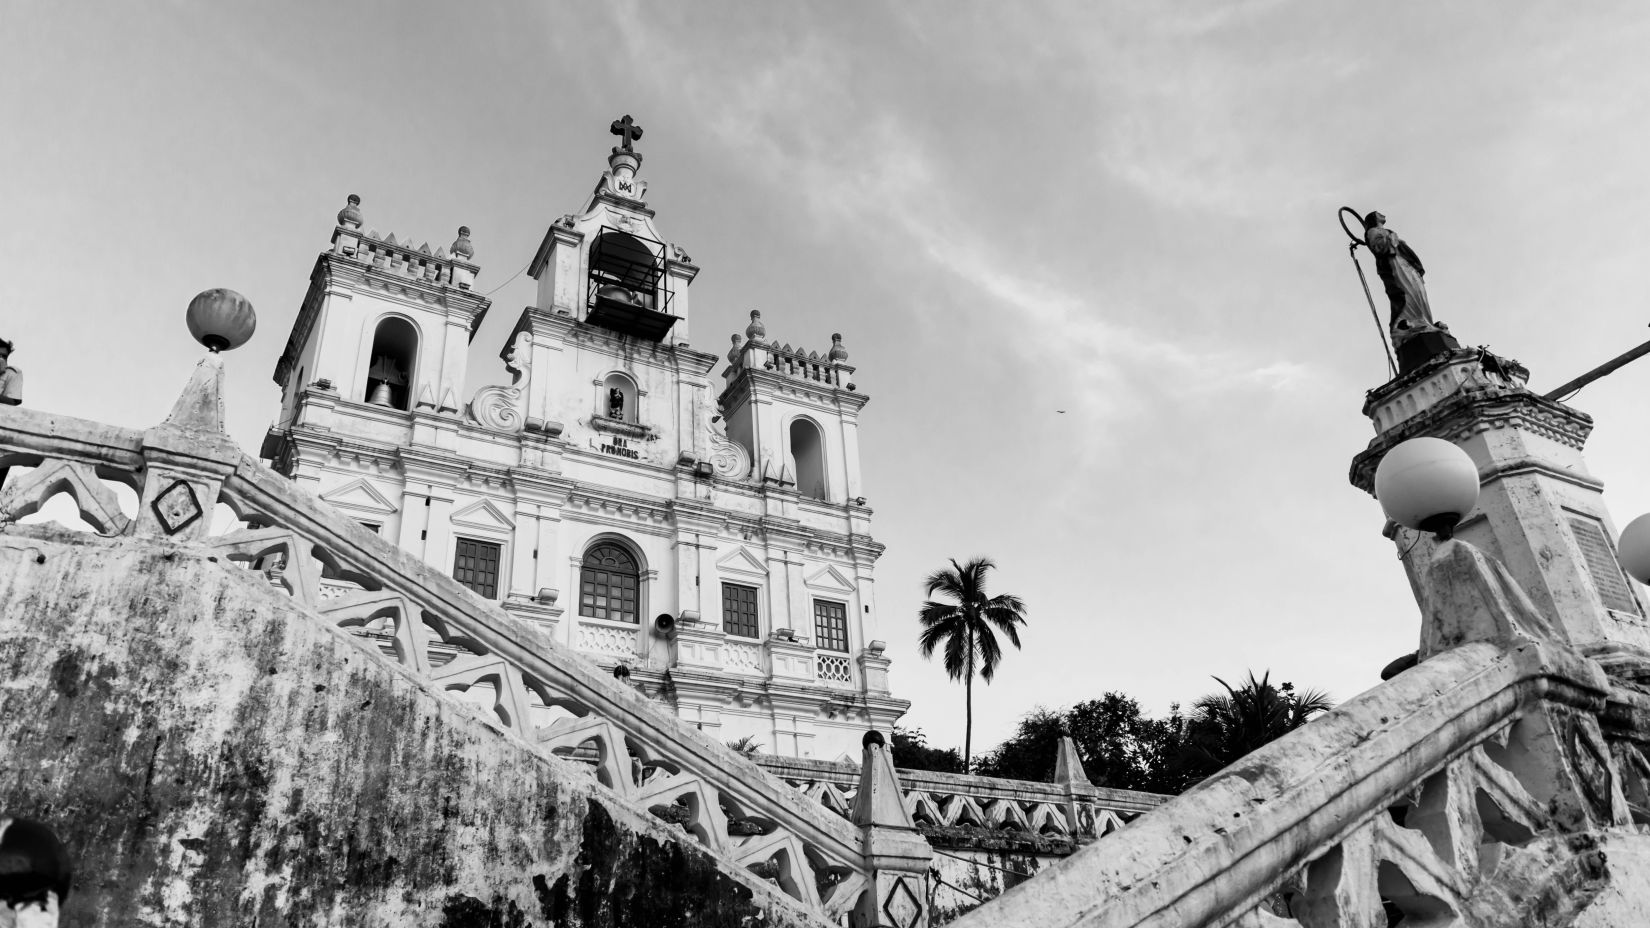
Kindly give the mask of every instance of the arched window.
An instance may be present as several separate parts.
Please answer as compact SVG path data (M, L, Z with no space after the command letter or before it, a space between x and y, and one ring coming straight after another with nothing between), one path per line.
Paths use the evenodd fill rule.
M634 424L639 421L637 405L638 397L636 386L626 375L614 373L607 376L603 382L598 410L600 414L615 420Z
M405 410L410 408L411 387L417 357L418 335L411 322L395 317L389 317L382 320L376 328L368 363L365 392L363 400L371 404Z
M582 562L580 574L580 615L599 619L639 623L638 591L639 587L639 569L635 557L622 546L611 542L596 544L588 550Z
M797 491L807 497L822 500L827 499L824 459L823 438L817 425L808 419L798 418L792 421L790 428L790 451L794 462Z

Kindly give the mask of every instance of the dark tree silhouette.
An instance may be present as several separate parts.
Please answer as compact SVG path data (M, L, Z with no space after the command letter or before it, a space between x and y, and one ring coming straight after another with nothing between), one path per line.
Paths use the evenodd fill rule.
M965 768L971 762L972 682L976 673L989 684L1003 655L992 627L1003 632L1017 650L1021 646L1017 626L1025 625L1024 602L1016 596L1006 594L990 597L986 595L985 574L996 565L988 558L976 558L962 565L951 559L952 569L936 571L925 580L927 596L942 595L953 602L924 601L918 617L923 627L919 637L920 652L927 659L943 644L945 670L951 678L965 682L965 739L963 757Z

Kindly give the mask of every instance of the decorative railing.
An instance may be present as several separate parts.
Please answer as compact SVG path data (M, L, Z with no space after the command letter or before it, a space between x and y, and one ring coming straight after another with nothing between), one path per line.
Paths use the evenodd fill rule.
M841 373L842 368L827 358L822 357L815 351L805 351L799 348L794 349L788 344L781 346L765 343L764 347L768 354L764 368L788 376L834 386L842 386Z
M958 926L1295 926L1564 924L1606 884L1600 834L1650 822L1643 800L1650 772L1639 747L1623 736L1607 742L1600 722L1621 698L1598 665L1571 648L1534 609L1501 566L1459 542L1449 542L1434 563L1434 587L1449 586L1456 595L1432 620L1448 622L1455 648L1428 656L1417 666L1227 768L1119 834L1101 840L953 923Z
M853 685L852 664L849 658L843 655L820 652L816 657L816 674L819 681L828 685L849 686Z
M944 829L976 829L1069 840L1068 848L1113 832L1171 798L1157 794L1097 787L1085 783L1059 784L902 769L899 776L904 804L916 827L934 841ZM846 817L853 804L859 780L859 768L851 763L763 756L757 762L772 775L797 788L829 810Z
M316 500L236 448L221 432L220 368L206 361L165 425L142 433L16 407L0 412L0 467L13 469L0 495L0 528L35 513L52 498L66 493L88 525L104 536L145 536L193 546L232 569L257 569L304 608L354 634L365 649L463 700L481 704L490 720L537 750L556 755L594 754L592 773L602 786L681 828L731 864L750 868L829 920L845 915L869 883L860 830L765 774L753 763L663 711L589 662L529 628L444 575ZM121 508L122 486L140 495L136 512Z

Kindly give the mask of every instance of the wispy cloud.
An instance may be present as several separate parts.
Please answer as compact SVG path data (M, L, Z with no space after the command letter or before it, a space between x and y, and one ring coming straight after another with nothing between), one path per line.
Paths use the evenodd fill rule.
M715 142L756 181L778 190L844 239L872 240L868 253L909 255L912 242L950 287L987 297L973 305L947 305L947 313L1012 314L1020 331L1058 333L1058 337L1019 339L1012 348L1060 383L1078 415L1096 421L1141 413L1143 407L1129 398L1140 390L1170 401L1205 397L1223 391L1291 392L1317 376L1307 365L1254 357L1230 345L1201 346L1181 332L1160 332L1138 322L1148 313L1096 289L1091 281L1070 279L1004 252L1004 243L964 217L968 192L953 189L908 114L855 92L853 56L812 33L779 52L747 59L736 65L686 61L674 30L651 28L638 16L624 32L630 55L669 78L675 92L698 101ZM1176 173L1196 173L1202 166L1189 161ZM1149 181L1173 186L1174 178Z

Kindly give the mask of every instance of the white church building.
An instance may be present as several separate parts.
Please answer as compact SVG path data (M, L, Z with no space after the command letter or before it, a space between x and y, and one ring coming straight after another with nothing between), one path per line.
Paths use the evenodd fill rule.
M722 741L750 737L766 753L823 759L858 758L866 728L888 731L910 703L891 696L872 575L882 548L872 537L859 466L858 417L868 398L856 388L839 335L822 350L806 351L769 341L759 312L725 356L692 348L690 288L700 270L679 246L665 244L638 176L637 130L627 117L612 127L622 142L582 210L552 222L528 270L537 282L536 304L523 309L500 353L515 381L462 396L472 340L491 303L473 288L478 269L466 227L449 248L434 250L363 228L359 199L351 195L322 254L275 372L283 408L262 449L277 469L333 505L570 648L581 650Z

